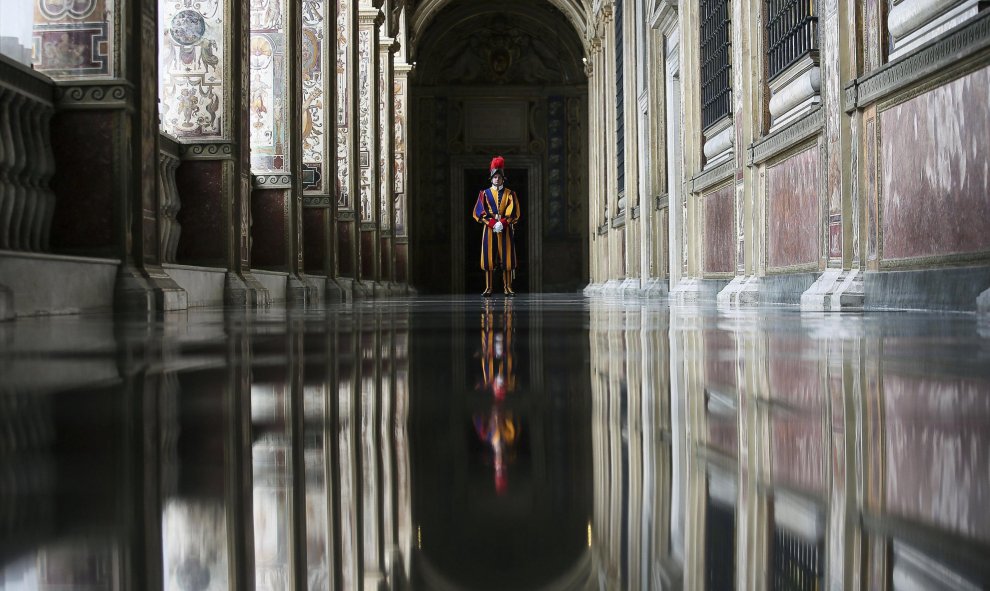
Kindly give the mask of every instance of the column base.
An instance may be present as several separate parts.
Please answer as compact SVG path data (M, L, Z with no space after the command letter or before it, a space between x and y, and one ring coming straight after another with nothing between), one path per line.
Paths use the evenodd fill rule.
M652 278L647 280L643 288L643 296L649 299L657 299L666 298L669 292L668 283L666 280L656 278Z
M384 298L391 295L390 289L388 283L378 282L374 282L371 284L372 296L376 299Z
M150 317L154 311L155 299L152 287L147 279L139 269L126 264L121 264L116 275L114 287L113 309L116 314L139 317Z
M990 288L978 295L977 302L977 312L982 315L990 315ZM2 307L0 307L0 319L2 319ZM2 300L2 295L0 295L0 300Z
M859 270L827 269L812 286L802 294L800 304L803 311L839 311L846 310L855 311L862 310L865 299L862 276Z
M619 292L623 298L637 298L643 296L642 282L637 278L627 278L619 285Z
M324 291L324 303L343 303L348 301L351 299L350 292L343 287L341 285L334 277L326 277Z
M759 278L755 276L738 276L733 278L725 288L718 292L716 298L717 306L722 307L734 308L741 307L748 307L758 305L760 301L759 292Z
M601 295L605 284L599 283L590 283L581 291L585 296L592 297Z
M154 294L154 308L156 312L180 311L188 309L188 293L160 267L154 267L147 270L148 274L148 279Z
M711 302L715 300L718 293L729 283L727 280L707 279L692 278L683 278L669 293L669 299L671 304L685 305L686 304L695 304L703 302Z
M0 321L12 320L15 316L14 311L13 293L9 288L4 285L0 285Z
M224 301L225 306L236 308L268 308L271 304L271 293L248 271L239 273L232 271L228 271L225 278Z
M286 294L286 303L288 307L295 308L305 308L319 303L319 288L306 278L291 274L287 277Z
M354 300L370 299L374 299L374 287L370 282L358 280L352 280L352 292Z

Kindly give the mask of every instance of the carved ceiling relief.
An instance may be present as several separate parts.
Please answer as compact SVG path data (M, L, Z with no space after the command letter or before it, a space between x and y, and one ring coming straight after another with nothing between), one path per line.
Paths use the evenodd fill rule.
M559 36L543 25L526 19L511 19L502 15L482 15L458 27L453 35L443 35L434 46L439 49L437 59L429 61L436 66L422 68L420 83L430 85L458 84L463 85L495 84L500 85L576 84L584 81L580 68L561 57L570 53L559 40Z

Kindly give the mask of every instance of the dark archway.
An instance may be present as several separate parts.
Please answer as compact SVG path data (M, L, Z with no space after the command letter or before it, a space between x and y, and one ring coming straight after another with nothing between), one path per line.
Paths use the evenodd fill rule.
M549 2L512 0L496 3L452 3L442 10L414 43L416 65L411 84L411 182L415 192L410 203L412 282L423 293L470 293L481 290L482 274L467 242L480 239L480 227L472 221L467 203L484 187L467 185L496 153L506 157L510 188L520 194L524 216L517 231L525 234L517 285L530 292L575 291L588 283L587 79L582 64L583 46L569 19Z

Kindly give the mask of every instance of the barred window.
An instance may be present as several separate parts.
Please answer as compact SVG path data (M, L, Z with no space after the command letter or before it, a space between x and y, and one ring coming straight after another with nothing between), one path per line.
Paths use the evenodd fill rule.
M817 0L766 0L767 16L766 26L767 32L767 59L768 76L771 80L808 53L816 53L819 47L818 32Z
M624 61L623 38L623 0L618 0L615 4L615 26L616 90L616 129L617 147L616 151L617 165L617 185L620 196L624 191L624 176L625 172L624 151L624 84L623 67Z
M771 589L784 589L798 591L814 591L823 587L824 576L821 541L809 541L778 527L775 532L771 554L772 558L771 573Z
M731 113L731 80L730 47L731 23L729 15L729 0L700 0L701 17L700 40L700 60L702 119L703 129L708 128Z

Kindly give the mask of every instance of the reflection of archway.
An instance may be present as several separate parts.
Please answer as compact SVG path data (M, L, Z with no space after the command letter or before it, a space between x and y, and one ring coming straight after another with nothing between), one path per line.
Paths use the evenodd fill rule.
M548 1L508 0L497 4L429 2L419 7L413 21L426 28L415 40L416 67L411 87L411 184L419 197L411 202L413 284L423 292L473 292L471 265L464 248L464 234L480 233L463 204L469 194L476 195L484 186L466 186L472 170L486 167L493 154L505 155L510 180L508 186L520 193L527 252L521 252L529 291L573 291L587 282L587 181L587 81L581 61L585 50L570 18ZM523 186L512 184L512 170L519 171Z

